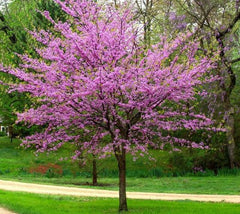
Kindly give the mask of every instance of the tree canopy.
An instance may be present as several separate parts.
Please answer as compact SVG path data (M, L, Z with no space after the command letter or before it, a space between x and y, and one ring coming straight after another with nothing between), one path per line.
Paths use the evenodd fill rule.
M45 30L31 32L34 38L42 44L42 48L36 49L39 58L33 58L28 55L18 55L23 63L17 68L0 66L1 71L16 76L20 80L17 84L10 83L10 93L15 91L29 93L35 101L33 107L18 115L18 121L24 121L31 125L39 125L45 127L44 131L28 137L23 143L27 146L35 146L39 152L50 151L55 151L65 143L73 143L79 145L72 158L77 158L85 149L90 153L94 151L103 155L113 152L118 162L120 186L120 210L127 210L126 195L126 153L130 152L135 156L137 152L146 153L149 147L162 148L165 144L185 146L196 148L205 148L204 142L192 142L186 139L171 136L168 132L184 129L191 130L219 130L213 127L213 121L201 114L195 114L193 110L188 108L187 101L194 100L197 92L197 86L214 81L217 78L210 73L215 66L214 62L207 57L201 57L198 53L199 44L191 39L191 34L184 35L182 34L170 42L164 37L156 44L147 48L141 41L144 36L135 19L131 9L127 9L126 5L117 8L110 6L100 6L93 1L83 0L65 1L55 0L68 15L69 19L65 22L53 20L48 11L42 13L53 26L55 33ZM102 141L105 136L109 136L111 140L107 143ZM82 141L86 135L93 136L87 141Z

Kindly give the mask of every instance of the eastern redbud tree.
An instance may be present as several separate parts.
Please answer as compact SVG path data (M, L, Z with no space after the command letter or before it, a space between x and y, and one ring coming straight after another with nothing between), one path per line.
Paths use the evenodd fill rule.
M18 121L24 121L30 125L37 125L45 127L44 131L27 137L23 144L27 146L35 146L38 152L56 151L65 143L73 143L79 146L73 157L75 160L85 151L103 156L110 153L114 154L118 163L119 175L119 210L127 210L126 189L126 152L133 155L144 154L150 148L160 148L167 143L173 147L176 145L205 148L204 144L181 139L168 135L168 131L210 129L212 121L203 115L195 114L190 110L186 111L186 103L195 98L197 86L214 79L210 74L213 64L209 59L197 57L198 44L190 41L191 35L182 36L168 43L167 38L162 38L161 42L146 50L141 41L141 30L134 20L131 10L123 7L116 9L110 6L98 6L94 1L86 0L55 0L69 16L69 20L64 23L54 21L46 10L42 14L54 25L54 33L43 30L31 33L44 47L36 50L39 56L36 60L25 55L20 56L23 62L19 68L10 68L0 67L1 71L11 74L20 79L19 83L11 84L9 90L28 93L36 100L36 105L22 113L18 113ZM107 136L111 140L103 143L102 139Z

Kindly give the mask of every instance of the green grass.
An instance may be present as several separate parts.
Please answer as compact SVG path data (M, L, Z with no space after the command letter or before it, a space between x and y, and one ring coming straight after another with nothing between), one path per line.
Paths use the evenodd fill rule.
M86 214L90 213L99 214L101 213L110 214L118 213L117 206L118 208L118 199L95 198L77 197L53 196L24 193L14 192L0 191L0 206L7 208L16 212L20 214L62 214ZM197 202L185 201L162 201L140 200L135 200L129 199L128 202L129 212L127 213L134 214L187 214L232 214L236 214L240 213L240 204L216 203Z
M71 160L59 161L60 157L65 156L69 156L72 151L68 148L64 148L58 152L50 155L42 154L36 157L32 151L19 148L20 141L16 139L11 144L9 138L4 137L0 139L0 179L10 180L14 180L33 183L43 183L64 185L71 186L75 185L93 188L93 186L83 185L91 182L90 164L80 169L77 163L73 163ZM135 162L134 163L129 156L127 168L128 173L127 182L127 191L159 192L180 193L191 193L214 194L240 194L240 176L225 176L179 177L143 177L138 174L131 176L131 174L134 170L146 173L151 164L155 165L150 162L146 163L147 159L143 158ZM52 163L60 165L63 169L64 172L62 176L55 174L51 176L47 174L42 175L29 173L30 168L48 163ZM110 177L100 173L99 183L103 186L94 188L118 190L118 179L116 176ZM99 161L99 169L116 170L116 161L112 156L111 158ZM156 162L164 161L165 157L163 153L159 153L159 158Z
M87 177L91 177L91 161L89 160L85 166L79 167L77 162L73 163L70 158L63 161L59 161L60 158L65 157L70 157L74 154L74 150L73 145L67 145L61 149L57 152L48 154L40 154L37 156L34 155L34 150L25 150L19 146L21 140L14 139L14 143L10 143L10 139L6 137L0 137L0 174L4 175L7 174L14 177L20 175L20 176L24 175L29 174L29 169L41 165L51 163L57 164L61 166L63 170L63 176L66 177L82 176ZM129 155L127 158L127 177L156 177L171 176L176 174L173 170L171 166L169 166L168 159L169 154L165 152L159 151L150 151L152 156L155 158L155 161L150 161L148 157L139 157L139 159L133 162L133 158ZM111 155L111 157L97 161L98 167L99 175L103 177L118 177L118 172L117 163L115 157ZM58 175L50 175L53 177Z

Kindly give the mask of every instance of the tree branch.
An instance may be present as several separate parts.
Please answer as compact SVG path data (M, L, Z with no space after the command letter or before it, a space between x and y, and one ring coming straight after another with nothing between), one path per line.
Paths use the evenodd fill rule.
M224 31L219 31L219 29L217 33L219 34L215 37L218 39L222 38L228 33L232 30L235 25L240 19L240 12L238 12L233 20Z
M235 59L234 59L230 61L227 62L233 64L239 62L240 61L240 57Z

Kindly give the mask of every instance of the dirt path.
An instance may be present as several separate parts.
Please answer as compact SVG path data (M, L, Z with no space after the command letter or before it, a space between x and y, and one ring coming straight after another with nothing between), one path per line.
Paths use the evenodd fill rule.
M15 213L14 213L3 208L0 208L0 214L17 214Z
M11 191L32 192L30 193L48 194L69 195L74 196L97 197L103 197L118 198L118 191L103 190L95 189L68 187L48 185L35 184L9 181L0 180L0 189L5 190ZM205 201L222 202L236 203L240 203L240 195L215 195L193 194L184 194L162 193L157 193L135 192L127 192L127 198L140 199L163 200L184 200Z
M68 187L48 185L35 184L9 181L0 180L0 189L4 190L13 191L29 192L31 193L46 194L69 195L73 196L96 197L103 197L118 198L118 191L103 190L95 189ZM240 203L240 195L216 195L194 194L184 194L162 193L157 193L135 192L127 192L127 198L138 199L164 200L185 200L202 201L221 202L236 203ZM13 213L5 211L0 209L0 214L13 214Z

